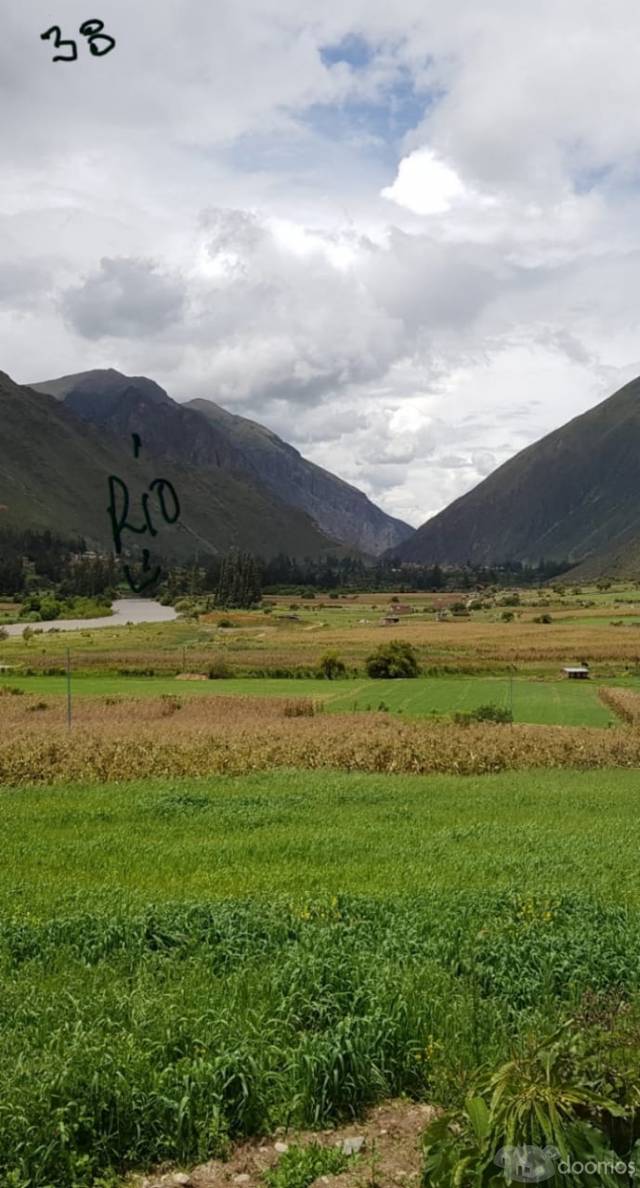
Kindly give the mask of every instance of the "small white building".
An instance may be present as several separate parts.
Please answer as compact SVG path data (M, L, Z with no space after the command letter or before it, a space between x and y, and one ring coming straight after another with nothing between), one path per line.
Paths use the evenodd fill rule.
M577 665L573 666L568 666L563 668L564 673L568 679L589 679L590 673L588 665Z

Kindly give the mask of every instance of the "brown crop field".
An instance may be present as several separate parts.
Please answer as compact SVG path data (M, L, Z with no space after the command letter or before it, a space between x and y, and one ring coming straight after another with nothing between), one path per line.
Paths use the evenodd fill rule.
M640 725L640 695L632 690L615 688L604 688L599 690L599 695L602 702L622 719L631 725L636 726Z
M401 721L385 713L326 714L304 699L293 700L228 697L117 699L88 698L77 702L72 729L67 729L61 700L5 695L0 700L0 783L13 784L75 780L99 781L136 779L145 776L202 776L215 773L241 773L279 768L320 769L367 772L480 774L510 769L632 767L640 765L640 734L634 728L605 729L492 724L457 725L446 722Z

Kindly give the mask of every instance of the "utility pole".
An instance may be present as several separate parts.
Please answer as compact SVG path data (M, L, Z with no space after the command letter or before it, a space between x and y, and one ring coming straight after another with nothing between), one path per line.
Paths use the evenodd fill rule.
M66 648L66 672L67 694L67 721L68 729L71 729L72 716L71 676L70 649Z

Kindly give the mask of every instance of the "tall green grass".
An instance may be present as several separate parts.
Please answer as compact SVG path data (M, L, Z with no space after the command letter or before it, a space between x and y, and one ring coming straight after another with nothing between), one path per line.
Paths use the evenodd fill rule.
M305 904L244 902L156 905L139 912L125 902L109 914L77 914L32 921L25 917L4 920L0 937L0 1183L25 1188L84 1185L163 1160L194 1161L222 1153L228 1136L265 1132L277 1125L328 1125L383 1097L404 1093L448 1104L461 1103L470 1071L480 1063L501 1061L528 1034L575 1010L585 992L607 993L613 987L633 998L640 984L640 914L620 906L603 907L575 895L550 903L488 892L423 896L384 902L360 897L332 897Z

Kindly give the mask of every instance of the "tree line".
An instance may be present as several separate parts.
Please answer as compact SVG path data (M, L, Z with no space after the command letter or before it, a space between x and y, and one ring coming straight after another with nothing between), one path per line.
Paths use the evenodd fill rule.
M320 557L296 558L283 553L267 560L235 548L223 556L196 557L181 566L165 561L163 579L154 592L166 603L187 597L212 596L220 607L247 607L259 603L263 593L289 593L300 596L316 593L376 591L400 592L475 589L490 586L537 585L569 570L570 562L540 561L535 567L514 561L491 567L465 566L457 568L404 563L387 557L368 562L359 556L330 554ZM88 551L85 540L65 540L50 530L0 530L0 595L23 597L40 589L52 590L61 598L114 595L123 580L119 562L112 554Z

